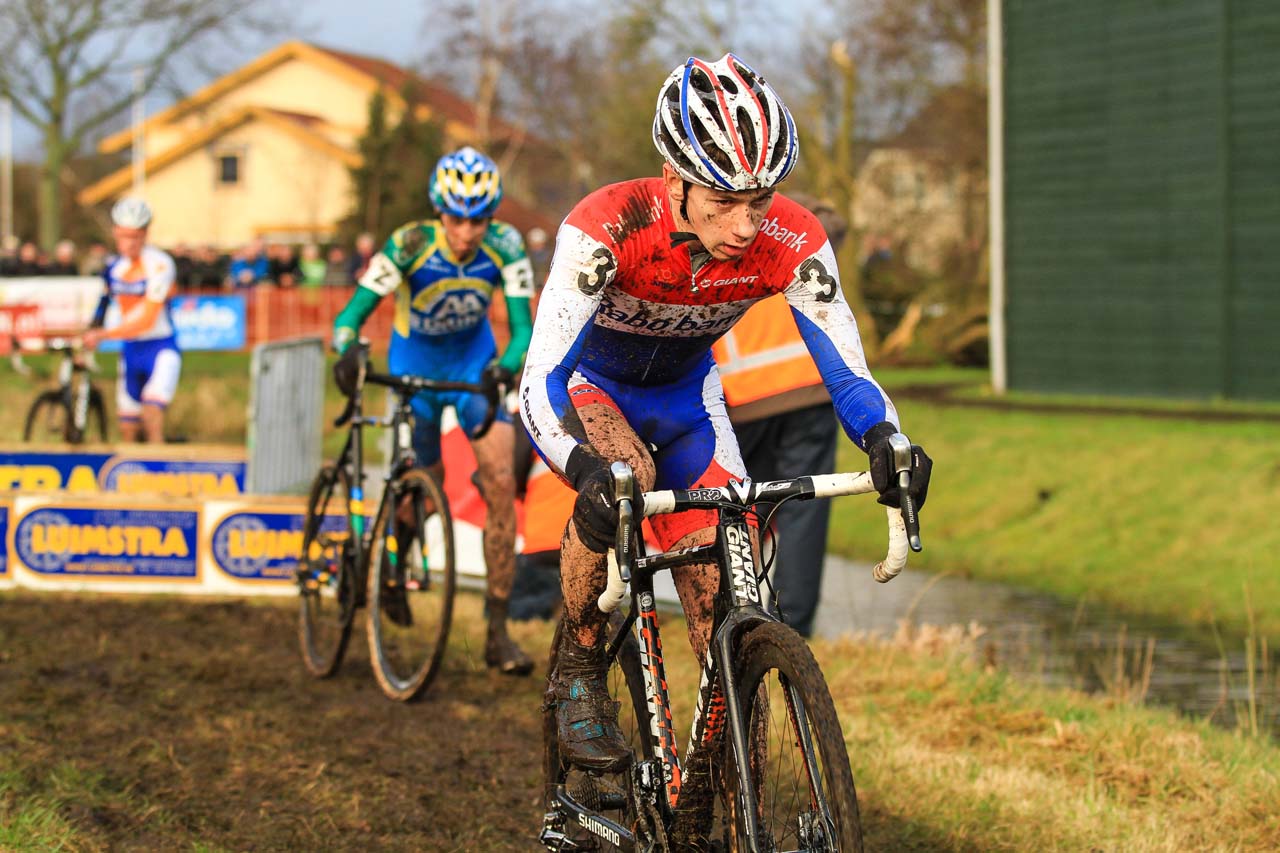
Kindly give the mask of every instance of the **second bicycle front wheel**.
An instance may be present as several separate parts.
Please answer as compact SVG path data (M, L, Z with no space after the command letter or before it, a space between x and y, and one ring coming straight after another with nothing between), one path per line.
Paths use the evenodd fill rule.
M436 676L444 656L451 622L456 583L453 530L446 496L438 483L423 470L409 470L388 486L394 491L389 500L384 501L374 530L369 558L368 595L368 637L373 671L385 695L404 702L418 697Z
M738 684L742 715L749 733L751 758L749 772L756 801L756 822L761 850L834 851L861 853L863 840L854 784L840 724L824 677L805 641L790 627L770 621L751 630L740 645L738 655ZM727 748L723 774L725 807L733 815L729 833L735 838L734 849L744 849L745 821L737 806L738 773L731 748Z
M333 675L341 663L349 637L355 610L359 604L359 585L356 579L359 533L351 531L350 483L345 467L325 464L317 475L311 488L304 524L302 548L297 573L300 595L299 638L305 666L314 676L323 678Z
M62 391L48 390L39 394L28 410L24 424L23 440L29 442L57 442L70 441L69 432L75 429Z

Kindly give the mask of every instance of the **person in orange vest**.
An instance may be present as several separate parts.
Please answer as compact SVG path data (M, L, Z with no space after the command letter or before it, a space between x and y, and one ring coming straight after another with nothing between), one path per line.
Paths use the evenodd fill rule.
M523 502L522 546L516 560L515 578L510 596L509 617L516 620L555 619L561 604L560 581L560 558L561 542L576 499L576 493L560 479L534 451L526 430L517 429L515 459L517 499Z
M837 439L840 428L831 399L800 335L784 297L776 295L756 303L713 348L729 414L749 476L756 482L834 472ZM772 519L776 540L774 582L783 619L805 637L810 637L820 594L830 512L829 500L786 502ZM847 223L829 206L792 195L820 218L835 251L847 231Z

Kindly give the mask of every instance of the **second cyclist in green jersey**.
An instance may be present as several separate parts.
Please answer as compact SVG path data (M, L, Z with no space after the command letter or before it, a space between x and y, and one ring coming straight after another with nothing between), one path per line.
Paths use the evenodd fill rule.
M468 146L442 157L431 177L430 196L439 218L410 223L396 230L370 262L350 302L334 321L333 348L343 353L357 337L359 329L383 297L395 293L395 315L388 355L389 372L459 382L501 381L508 387L523 361L531 334L530 301L533 291L533 271L519 230L493 218L503 193L497 164ZM526 674L533 663L506 634L506 610L514 573L515 531L512 419L502 408L489 432L472 443L478 466L479 486L487 507L484 535L489 623L485 654L487 664L504 672ZM444 408L453 407L462 428L470 435L483 422L487 405L483 395L454 392L423 392L414 398L414 448L418 463L442 478L441 419ZM500 357L487 315L495 288L503 291L511 339Z

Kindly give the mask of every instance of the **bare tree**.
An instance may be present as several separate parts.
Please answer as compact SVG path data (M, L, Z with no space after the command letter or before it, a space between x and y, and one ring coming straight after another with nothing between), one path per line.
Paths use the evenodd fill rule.
M256 31L268 32L277 19L273 16L274 0L2 0L0 8L0 94L11 98L16 112L37 128L43 137L44 161L39 187L39 240L50 247L61 233L61 192L65 169L70 158L81 149L93 133L114 123L127 110L133 95L128 82L131 73L140 68L142 93L154 91L178 63L188 67L201 48L216 39Z

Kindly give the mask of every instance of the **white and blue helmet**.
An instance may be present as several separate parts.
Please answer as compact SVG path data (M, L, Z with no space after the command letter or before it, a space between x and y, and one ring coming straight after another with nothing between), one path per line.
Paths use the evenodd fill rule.
M429 192L431 201L439 212L465 218L483 218L492 216L500 203L503 193L500 172L495 162L468 145L439 159L430 179Z
M694 57L672 71L660 90L653 127L653 138L657 149L683 179L703 186L732 191L772 187L786 178L798 159L798 140L793 119L774 89L759 74L729 52L713 64Z
M112 222L117 226L132 229L146 229L152 220L152 212L146 201L140 198L127 196L119 199L113 206L111 212Z

